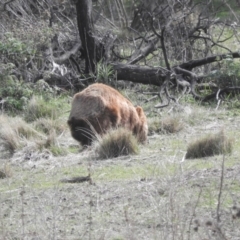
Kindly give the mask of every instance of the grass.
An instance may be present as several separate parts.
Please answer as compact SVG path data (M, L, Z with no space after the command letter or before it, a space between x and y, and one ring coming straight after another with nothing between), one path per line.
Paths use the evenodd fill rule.
M34 128L41 132L45 134L49 134L53 129L55 130L57 134L60 134L67 129L67 125L65 124L61 118L56 119L48 118L49 117L41 118L43 117L36 119L33 123Z
M40 119L34 123L28 123L20 117L15 117L13 118L6 115L0 115L0 140L4 151L5 151L12 155L17 151L21 151L26 147L31 146L36 150L34 151L43 150L47 148L51 150L54 155L62 155L67 153L67 147L64 149L60 144L58 140L58 136L61 136L67 128L66 124L59 120Z
M149 137L149 144L139 147L138 155L129 155L129 149L125 152L126 143L130 143L128 136L119 146L119 135L114 145L112 136L106 141L102 156L109 159L98 161L94 147L80 152L71 137L67 128L64 113L69 107L68 100L55 98L47 100L37 96L32 99L26 109L25 118L11 118L0 114L0 155L3 151L2 146L14 155L6 158L1 156L3 164L0 169L3 173L8 173L8 178L0 179L0 199L1 203L0 216L0 239L7 239L149 239L239 239L239 217L236 205L239 201L239 144L240 134L237 130L240 122L238 110L238 101L227 107L223 103L216 112L215 105L204 107L192 103L196 100L188 96L181 99L180 104L190 106L191 112L187 114L178 112L173 114L170 108L155 111L153 102L146 103L143 107L148 114L150 130L154 134ZM220 154L198 159L183 159L189 142L193 142L195 137L211 134L223 128L226 136L233 135L235 140L231 155L225 155L225 151L220 151ZM206 219L210 219L213 224L216 220L216 208L219 192L222 192L221 205L221 227L226 237L220 237L216 231L208 226ZM94 183L68 184L63 184L58 181L65 176L87 176L90 172ZM138 93L133 95L131 91L128 95L138 105L142 105L144 101ZM98 74L104 80L111 73L111 69L101 68ZM197 232L194 231L193 218L197 219L201 224ZM212 154L216 154L215 144L211 145L206 138ZM207 152L201 148L195 147L192 152ZM224 170L222 166L222 153L226 157ZM229 209L234 209L236 213L234 220ZM223 178L223 189L219 187L221 178ZM213 0L213 5L221 1ZM230 30L225 37L231 35ZM236 3L232 0L228 4ZM223 148L218 145L217 149ZM123 153L128 155L119 156ZM49 155L45 155L45 150Z
M184 127L183 121L181 120L180 116L172 115L174 116L166 116L161 119L159 118L154 118L149 121L149 130L150 134L156 133L171 134L176 133L182 130Z
M24 236L25 238L34 236L45 239L112 239L120 237L126 239L198 239L200 233L203 239L208 237L205 218L215 222L216 206L218 199L222 165L222 154L205 158L191 159L186 160L184 156L189 142L193 142L195 136L204 136L221 130L224 125L225 136L236 139L233 146L231 155L226 155L221 203L221 210L222 230L229 236L238 235L238 229L231 225L232 215L227 210L233 208L235 199L239 199L239 187L240 180L238 176L239 134L236 129L240 121L239 116L226 115L227 111L222 107L216 112L211 107L207 108L188 104L191 110L187 116L181 112L169 113L169 109L162 110L160 114L153 114L149 119L149 126L156 124L160 130L163 121L184 123L184 127L179 131L174 131L170 134L162 131L157 132L149 137L149 142L145 145L138 145L139 150L137 155L124 155L117 158L111 158L99 160L95 146L79 152L76 142L72 139L63 119L41 118L29 123L23 120L2 116L2 124L4 128L13 121L11 129L18 138L21 134L21 143L34 142L40 133L42 143L47 145L42 148L43 154L33 149L31 160L23 159L25 146L20 146L8 161L11 177L1 179L1 189L0 200L3 204L0 213L0 232L0 236L6 239L11 239ZM92 183L87 182L79 183L60 183L61 179L89 175L91 175ZM202 224L195 233L193 221L196 217ZM35 131L31 134L22 127L17 127L17 123L27 126ZM111 147L113 136L107 143L107 149L117 149ZM50 154L47 159L44 153L45 147ZM123 143L129 140L128 134ZM32 158L35 153L39 158ZM238 221L237 213L234 221ZM61 154L66 150L67 155ZM117 136L121 136L118 131Z
M5 150L9 151L13 155L14 151L22 147L23 146L26 139L31 139L35 138L39 139L43 136L35 130L29 125L21 118L19 117L11 118L5 115L1 115L0 118L0 139L1 139L4 146Z
M98 156L99 159L102 159L115 158L120 156L137 154L138 152L138 144L137 140L132 134L129 130L122 128L117 128L119 129L115 129L111 130L103 136L102 137L98 137L98 144L96 148L96 152Z
M61 116L65 110L65 108L68 108L68 104L66 104L67 102L65 98L61 98L59 97L46 99L44 96L33 96L26 107L25 111L24 112L24 117L27 122L32 122L39 119L43 118L47 118L55 120Z
M232 140L227 137L223 131L218 132L220 133L213 134L209 134L189 144L188 148L187 149L186 158L198 158L205 157L222 154L230 154L232 151L233 146L232 145Z
M0 179L12 177L13 174L11 169L10 165L5 163L3 167L1 168L0 169Z

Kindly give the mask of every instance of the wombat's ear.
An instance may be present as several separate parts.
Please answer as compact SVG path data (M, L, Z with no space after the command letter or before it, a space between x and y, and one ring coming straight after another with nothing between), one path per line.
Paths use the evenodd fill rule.
M142 107L138 106L137 105L136 110L137 112L139 117L143 115L143 111Z

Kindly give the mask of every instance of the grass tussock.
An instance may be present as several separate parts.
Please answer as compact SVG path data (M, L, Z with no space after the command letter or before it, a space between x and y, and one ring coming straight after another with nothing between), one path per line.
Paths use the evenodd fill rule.
M47 137L48 138L40 143L39 144L39 148L42 149L49 149L54 156L63 156L67 154L67 150L60 146L58 141L57 139L57 135L55 129L53 129L48 133Z
M51 133L53 129L55 130L57 134L61 134L62 132L66 130L67 126L67 125L62 123L64 122L60 119L41 118L40 118L33 122L33 124L34 128L41 132L45 134L51 134Z
M0 120L0 138L5 150L13 154L15 150L21 148L24 144L24 143L27 139L31 139L40 137L41 135L23 120L22 118L18 117L12 118L5 115L1 115Z
M176 133L182 130L184 126L184 125L180 117L174 116L169 116L162 119L163 120L157 119L155 118L150 121L149 122L149 133L151 134L156 133L171 134Z
M117 128L119 129L115 129L111 130L106 134L102 137L98 139L98 143L96 151L99 158L100 159L105 159L114 158L125 155L130 155L137 154L139 151L137 139L134 137L130 131L122 128Z
M43 97L39 96L33 96L26 107L24 115L27 122L32 122L40 118L46 118L57 119L62 111L62 105L58 99L51 99L50 101L46 101Z
M161 131L164 133L169 134L176 133L183 129L183 123L179 117L174 116L170 116L168 117L167 117L163 119L162 118L161 125Z
M3 147L4 151L7 151L11 156L18 150L20 150L29 145L34 146L35 150L43 151L44 149L48 149L55 155L66 155L66 149L59 145L57 138L58 138L58 134L62 134L64 130L65 126L60 122L62 121L56 122L55 120L43 119L37 123L29 123L25 122L22 118L18 117L13 118L6 115L0 115L0 143Z
M188 146L186 156L187 159L192 158L192 159L197 158L207 157L210 156L222 154L229 154L233 151L232 150L233 141L226 136L223 130L218 133L214 134L210 134L193 142Z
M0 136L1 141L4 148L4 150L8 151L11 154L13 154L16 149L20 148L21 144L20 140L17 136L13 129L10 128L12 127L7 126L6 127L1 129Z

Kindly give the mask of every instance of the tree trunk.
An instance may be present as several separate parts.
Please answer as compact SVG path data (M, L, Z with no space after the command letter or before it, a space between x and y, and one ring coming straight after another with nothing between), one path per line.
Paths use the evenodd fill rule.
M95 73L96 65L96 48L94 34L94 27L92 19L92 0L77 0L76 2L77 18L78 28L82 45L82 52L83 56L85 59L85 73Z
M129 65L117 63L113 64L112 65L114 70L116 71L117 75L117 80L124 80L134 82L136 83L149 84L160 86L162 85L166 78L166 76L162 69L158 68L153 68L145 66Z

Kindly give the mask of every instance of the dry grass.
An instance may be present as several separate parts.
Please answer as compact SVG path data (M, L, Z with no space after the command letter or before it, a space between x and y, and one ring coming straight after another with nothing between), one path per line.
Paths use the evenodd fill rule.
M17 136L13 129L12 129L8 126L3 129L1 129L0 138L1 138L4 149L5 150L9 152L11 154L13 154L15 150L21 146L21 144L20 140Z
M100 160L101 159L105 159L114 158L119 156L126 155L137 154L138 152L138 144L137 140L132 134L130 131L122 128L117 128L119 129L114 129L110 131L102 137L98 138L98 143L96 149L97 154Z
M194 108L193 113L197 118L188 117L181 112L169 114L167 110L160 113L164 116L156 118L159 113L148 118L150 126L155 126L159 134L149 137L148 144L141 146L141 154L129 157L132 134L124 129L117 129L101 138L96 136L97 140L93 146L81 152L69 152L71 143L78 148L77 144L71 136L63 119L40 118L30 123L25 122L18 118L6 118L1 128L9 127L13 132L22 145L16 149L10 163L13 174L12 178L7 178L2 164L0 168L4 174L1 180L1 196L2 207L0 211L1 225L0 233L1 239L33 238L46 239L162 239L200 239L222 239L218 230L215 226L216 202L222 202L220 207L222 226L221 231L226 232L226 239L238 239L239 233L237 226L239 219L238 201L239 197L239 166L237 162L239 152L237 147L240 143L237 133L235 142L236 148L231 156L226 156L226 170L222 172L221 155L206 159L197 159L193 161L182 161L187 145L187 139L191 139L193 131L199 137L203 130L209 133L224 128L226 135L230 134L235 131L240 122L240 116L230 119L228 114L225 119L225 112L206 110L200 114L198 108ZM90 175L92 182L70 183L59 182L62 178L70 179ZM225 185L219 190L219 181L223 172ZM232 193L236 195L236 206L233 210ZM37 135L29 133L26 127L37 131ZM67 156L60 157L65 149L69 151ZM99 158L108 159L103 161L95 161ZM128 155L124 157L113 158L121 155ZM221 190L223 198L218 197ZM234 211L233 216L228 210ZM98 154L101 149L101 158ZM134 139L137 149L139 147ZM180 131L183 126L184 130Z
M182 130L184 126L184 125L180 117L178 116L172 115L174 116L169 116L165 117L162 119L157 119L155 118L150 120L149 123L149 132L150 134L157 133L171 134L176 133Z
M12 178L1 179L1 189L0 200L3 204L0 212L1 224L0 235L2 239L34 238L47 239L161 239L238 239L239 233L238 223L239 219L239 166L238 161L240 141L239 134L236 129L240 122L240 116L234 117L234 121L228 117L222 119L220 110L209 117L209 109L196 120L202 121L192 125L187 121L185 130L175 134L165 135L161 133L149 138L149 143L141 147L141 154L133 156L120 157L101 161L96 161L97 157L95 145L79 153L71 153L64 157L55 158L51 147L58 147L58 142L68 144L74 141L70 135L59 137L46 123L46 131L38 130L46 137L43 142L49 147L43 149L41 157L38 150L30 146L15 153L11 168L14 174ZM186 139L191 139L193 131L198 137L203 131L212 132L221 129L223 125L227 136L236 130L235 143L236 147L232 155L226 156L225 171L222 171L221 156L215 156L207 160L201 159L182 161L184 151L187 147ZM63 183L58 180L66 178L86 176L91 173L92 184L88 182L76 183ZM216 202L221 202L221 228L216 224ZM107 145L109 151L118 148L111 144L113 139L111 136ZM220 175L224 174L223 188L219 187ZM106 150L104 150L102 158L106 158ZM97 148L103 139L98 139ZM23 161L23 150L27 153ZM225 238L220 236L221 231L225 234ZM222 198L217 197L222 190ZM30 126L36 126L34 121ZM124 141L129 141L129 136ZM118 139L115 143L119 143Z
M25 144L23 143L28 139L37 138L42 137L40 133L39 133L23 120L22 118L18 117L12 118L5 115L1 115L0 118L0 139L1 139L4 146L5 150L9 151L12 155L16 149L18 149Z
M9 152L12 156L17 150L20 150L29 145L34 146L35 150L39 150L41 151L47 148L51 151L56 155L60 154L61 155L67 152L63 149L62 149L57 140L58 134L62 134L66 127L61 121L45 119L40 119L32 124L25 122L22 118L18 117L13 118L5 115L0 115L0 137L1 143L5 151Z
M62 120L60 119L41 118L40 118L33 122L33 127L39 131L43 132L45 134L49 134L53 131L51 130L54 129L58 135L59 134L60 134L67 129L67 125L62 123Z
M231 153L232 151L233 144L232 140L227 137L224 132L225 131L220 131L219 133L213 134L209 134L204 137L197 140L193 142L188 146L187 151L186 158L199 158L211 156L215 155Z
M167 117L163 119L162 118L161 125L161 131L164 133L169 134L176 133L183 129L184 126L183 123L179 117L174 116L171 116Z
M5 178L11 177L12 175L12 170L9 164L3 164L5 165L1 168L0 169L0 179Z

